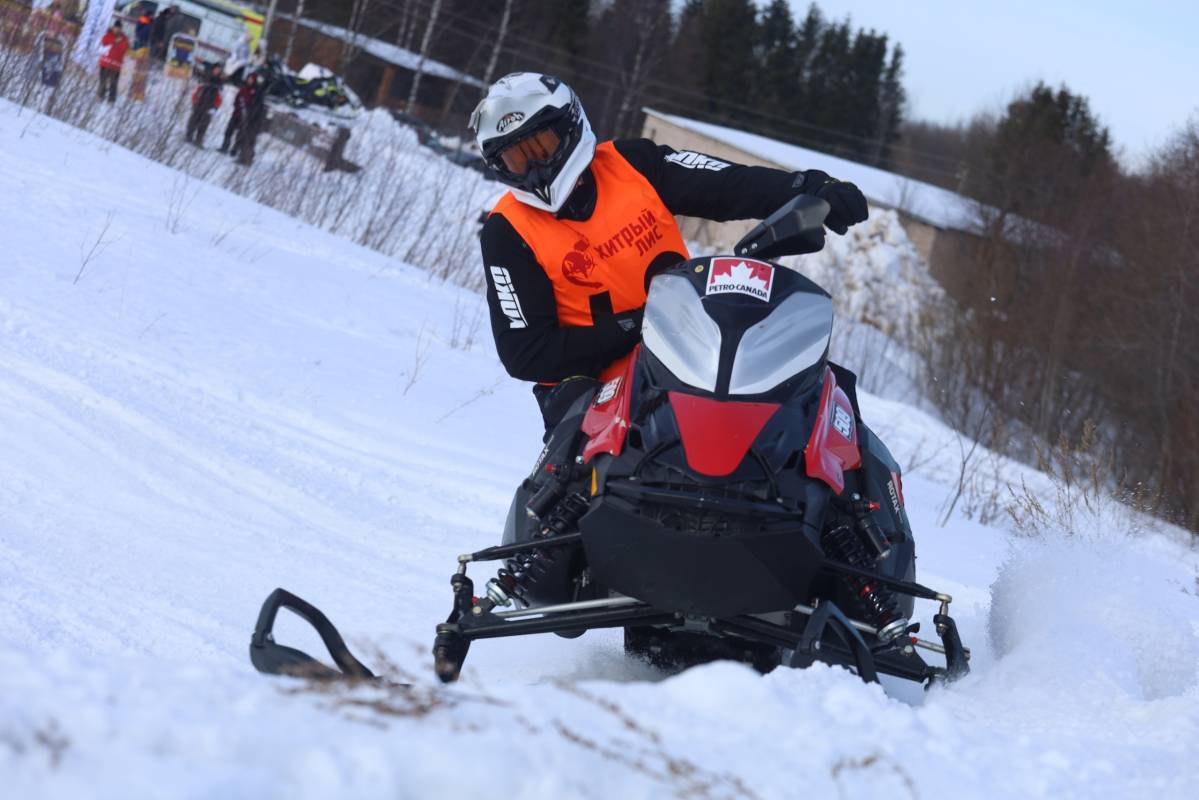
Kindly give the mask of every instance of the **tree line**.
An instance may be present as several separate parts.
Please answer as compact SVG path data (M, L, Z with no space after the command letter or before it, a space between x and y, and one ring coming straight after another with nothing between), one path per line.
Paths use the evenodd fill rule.
M429 33L428 56L489 80L514 70L537 70L560 75L579 91L600 137L640 134L642 106L722 124L822 150L940 185L978 201L978 236L956 254L949 282L958 307L937 310L925 354L937 382L942 411L963 430L980 430L978 415L987 417L990 446L1027 459L1035 442L1099 440L1112 462L1116 481L1166 515L1199 531L1199 311L1199 120L1177 134L1135 171L1120 166L1109 131L1082 96L1063 86L1032 85L999 111L949 126L904 118L903 49L885 35L826 17L814 4L797 20L785 0L688 0L680 6L668 0L354 0L360 30L416 51ZM313 14L336 24L347 24L345 2L306 0Z
M947 269L962 311L943 318L940 373L947 394L939 400L963 421L985 404L994 446L1011 451L1029 447L1029 439L1013 435L1013 427L1031 432L1033 442L1097 442L1120 487L1163 515L1199 532L1199 298L1199 116L1150 155L1143 168L1128 171L1118 161L1110 133L1083 95L1038 83L1015 97L999 115L982 115L960 126L919 125L920 140L952 158L954 188L977 200L977 222L982 233Z
M600 137L640 135L644 106L788 140L872 164L887 165L904 119L903 50L886 35L827 18L814 3L799 21L786 0L772 0L761 8L752 0L689 0L676 10L672 0L355 0L352 4L333 0L306 0L304 14L419 52L431 18L435 18L427 56L489 81L512 71L541 71L558 75L578 91ZM462 120L445 119L450 128Z

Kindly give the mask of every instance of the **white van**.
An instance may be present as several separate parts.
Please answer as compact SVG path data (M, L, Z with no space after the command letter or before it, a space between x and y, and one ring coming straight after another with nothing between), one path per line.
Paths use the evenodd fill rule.
M264 19L262 15L251 8L223 0L118 0L117 13L136 19L142 12L156 16L160 10L175 4L179 12L167 36L176 33L192 33L202 42L232 52L242 35L249 35L251 52L256 45L263 31Z

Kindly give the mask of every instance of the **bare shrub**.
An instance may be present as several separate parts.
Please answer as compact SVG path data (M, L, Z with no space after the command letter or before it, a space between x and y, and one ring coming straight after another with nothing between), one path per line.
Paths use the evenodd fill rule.
M451 324L449 343L451 348L467 351L472 348L476 340L484 312L484 305L476 302L464 303L461 298L456 298L454 308L454 313Z
M413 363L410 369L400 373L400 377L406 377L407 379L400 394L406 395L419 379L422 370L427 360L432 341L426 323L422 323L412 350Z
M919 800L919 795L915 782L910 774L901 764L886 754L878 752L874 752L860 758L843 758L834 763L830 771L832 777L837 784L839 796L844 797L852 797L853 795L847 794L841 784L841 776L853 772L861 772L869 770L883 770L896 776L912 800Z
M554 727L566 741L668 786L680 797L695 798L755 798L760 797L736 775L708 770L685 757L669 752L659 735L615 702L590 692L574 683L559 680L553 682L556 688L586 703L620 724L623 730L632 738L631 742L623 739L607 743L585 735L576 724L568 725L555 718Z
M190 191L190 180L187 173L181 173L172 182L172 186L168 193L165 212L166 216L166 229L172 234L178 234L182 228L182 222L188 210L199 193L199 186Z
M0 31L0 95L31 111L30 125L40 114L56 119L175 169L191 179L207 181L380 252L426 268L434 276L476 289L482 287L473 222L481 204L477 185L459 167L421 147L414 136L397 135L390 118L368 120L361 134L351 139L346 157L366 166L361 173L325 172L323 162L270 136L261 137L254 165L246 169L208 151L185 144L184 130L192 84L153 73L145 101L138 103L123 96L114 104L99 102L95 75L70 61L57 88L42 87L30 51L32 35L19 27ZM167 201L168 229L177 233L187 204L187 193L177 190ZM214 120L210 137L224 126L230 102Z
M478 389L475 394L448 410L436 419L435 422L440 423L458 411L485 397L492 395L499 386L506 381L504 378L497 378L491 385Z
M57 720L51 718L22 735L9 731L0 731L0 744L4 744L17 756L33 753L44 752L51 768L55 769L60 765L65 754L71 745L71 741L61 729Z
M105 239L114 218L114 212L110 211L95 238L87 237L81 245L81 262L78 272L72 281L73 285L78 283L89 263L115 241ZM88 241L92 242L89 247Z
M1049 477L1052 488L1049 493L1039 492L1024 481L1008 487L1010 498L1006 511L1017 532L1030 536L1042 536L1050 534L1088 536L1112 533L1129 535L1141 533L1146 529L1144 512L1152 510L1147 489L1143 486L1124 489L1118 495L1111 493L1115 454L1111 446L1105 446L1093 424L1087 424L1082 440L1076 444L1062 438L1054 447L1039 447L1036 466Z

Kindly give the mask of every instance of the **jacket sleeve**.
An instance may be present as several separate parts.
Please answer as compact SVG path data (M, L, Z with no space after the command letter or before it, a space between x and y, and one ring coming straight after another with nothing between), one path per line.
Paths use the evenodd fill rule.
M763 167L740 165L693 151L676 151L666 145L659 145L648 139L632 139L614 141L617 151L648 180L671 213L720 221L747 219L763 219L801 192L804 174Z
M638 335L622 329L615 316L597 318L592 326L560 327L552 283L531 249L502 215L493 213L482 227L481 244L491 322L498 356L510 375L519 380L553 382L580 375L595 377L610 363L631 350L638 340Z

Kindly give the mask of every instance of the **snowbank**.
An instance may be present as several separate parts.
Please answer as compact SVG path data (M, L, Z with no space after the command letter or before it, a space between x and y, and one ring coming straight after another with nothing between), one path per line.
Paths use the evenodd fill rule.
M539 418L527 388L506 378L491 349L481 298L404 264L79 132L0 102L0 213L7 223L0 291L0 772L12 797L430 797L453 791L529 797L904 797L1185 798L1199 785L1199 696L1193 667L1197 645L1196 554L1156 533L1108 543L1022 540L954 514L944 529L935 522L956 481L958 436L912 406L863 393L864 414L909 470L903 487L920 546L919 578L954 595L962 635L974 651L974 673L960 684L923 695L900 683L868 687L841 669L780 670L762 678L739 666L717 663L668 679L622 657L616 632L476 644L457 688L434 686L428 655L434 624L446 615L455 554L495 542L512 490L539 451ZM252 673L246 647L259 602L281 584L324 607L366 660L418 685L410 694L365 688L325 692ZM1006 462L996 467L1052 494L1043 477ZM284 626L280 641L310 647L299 626ZM915 617L928 629L934 607L920 602Z

